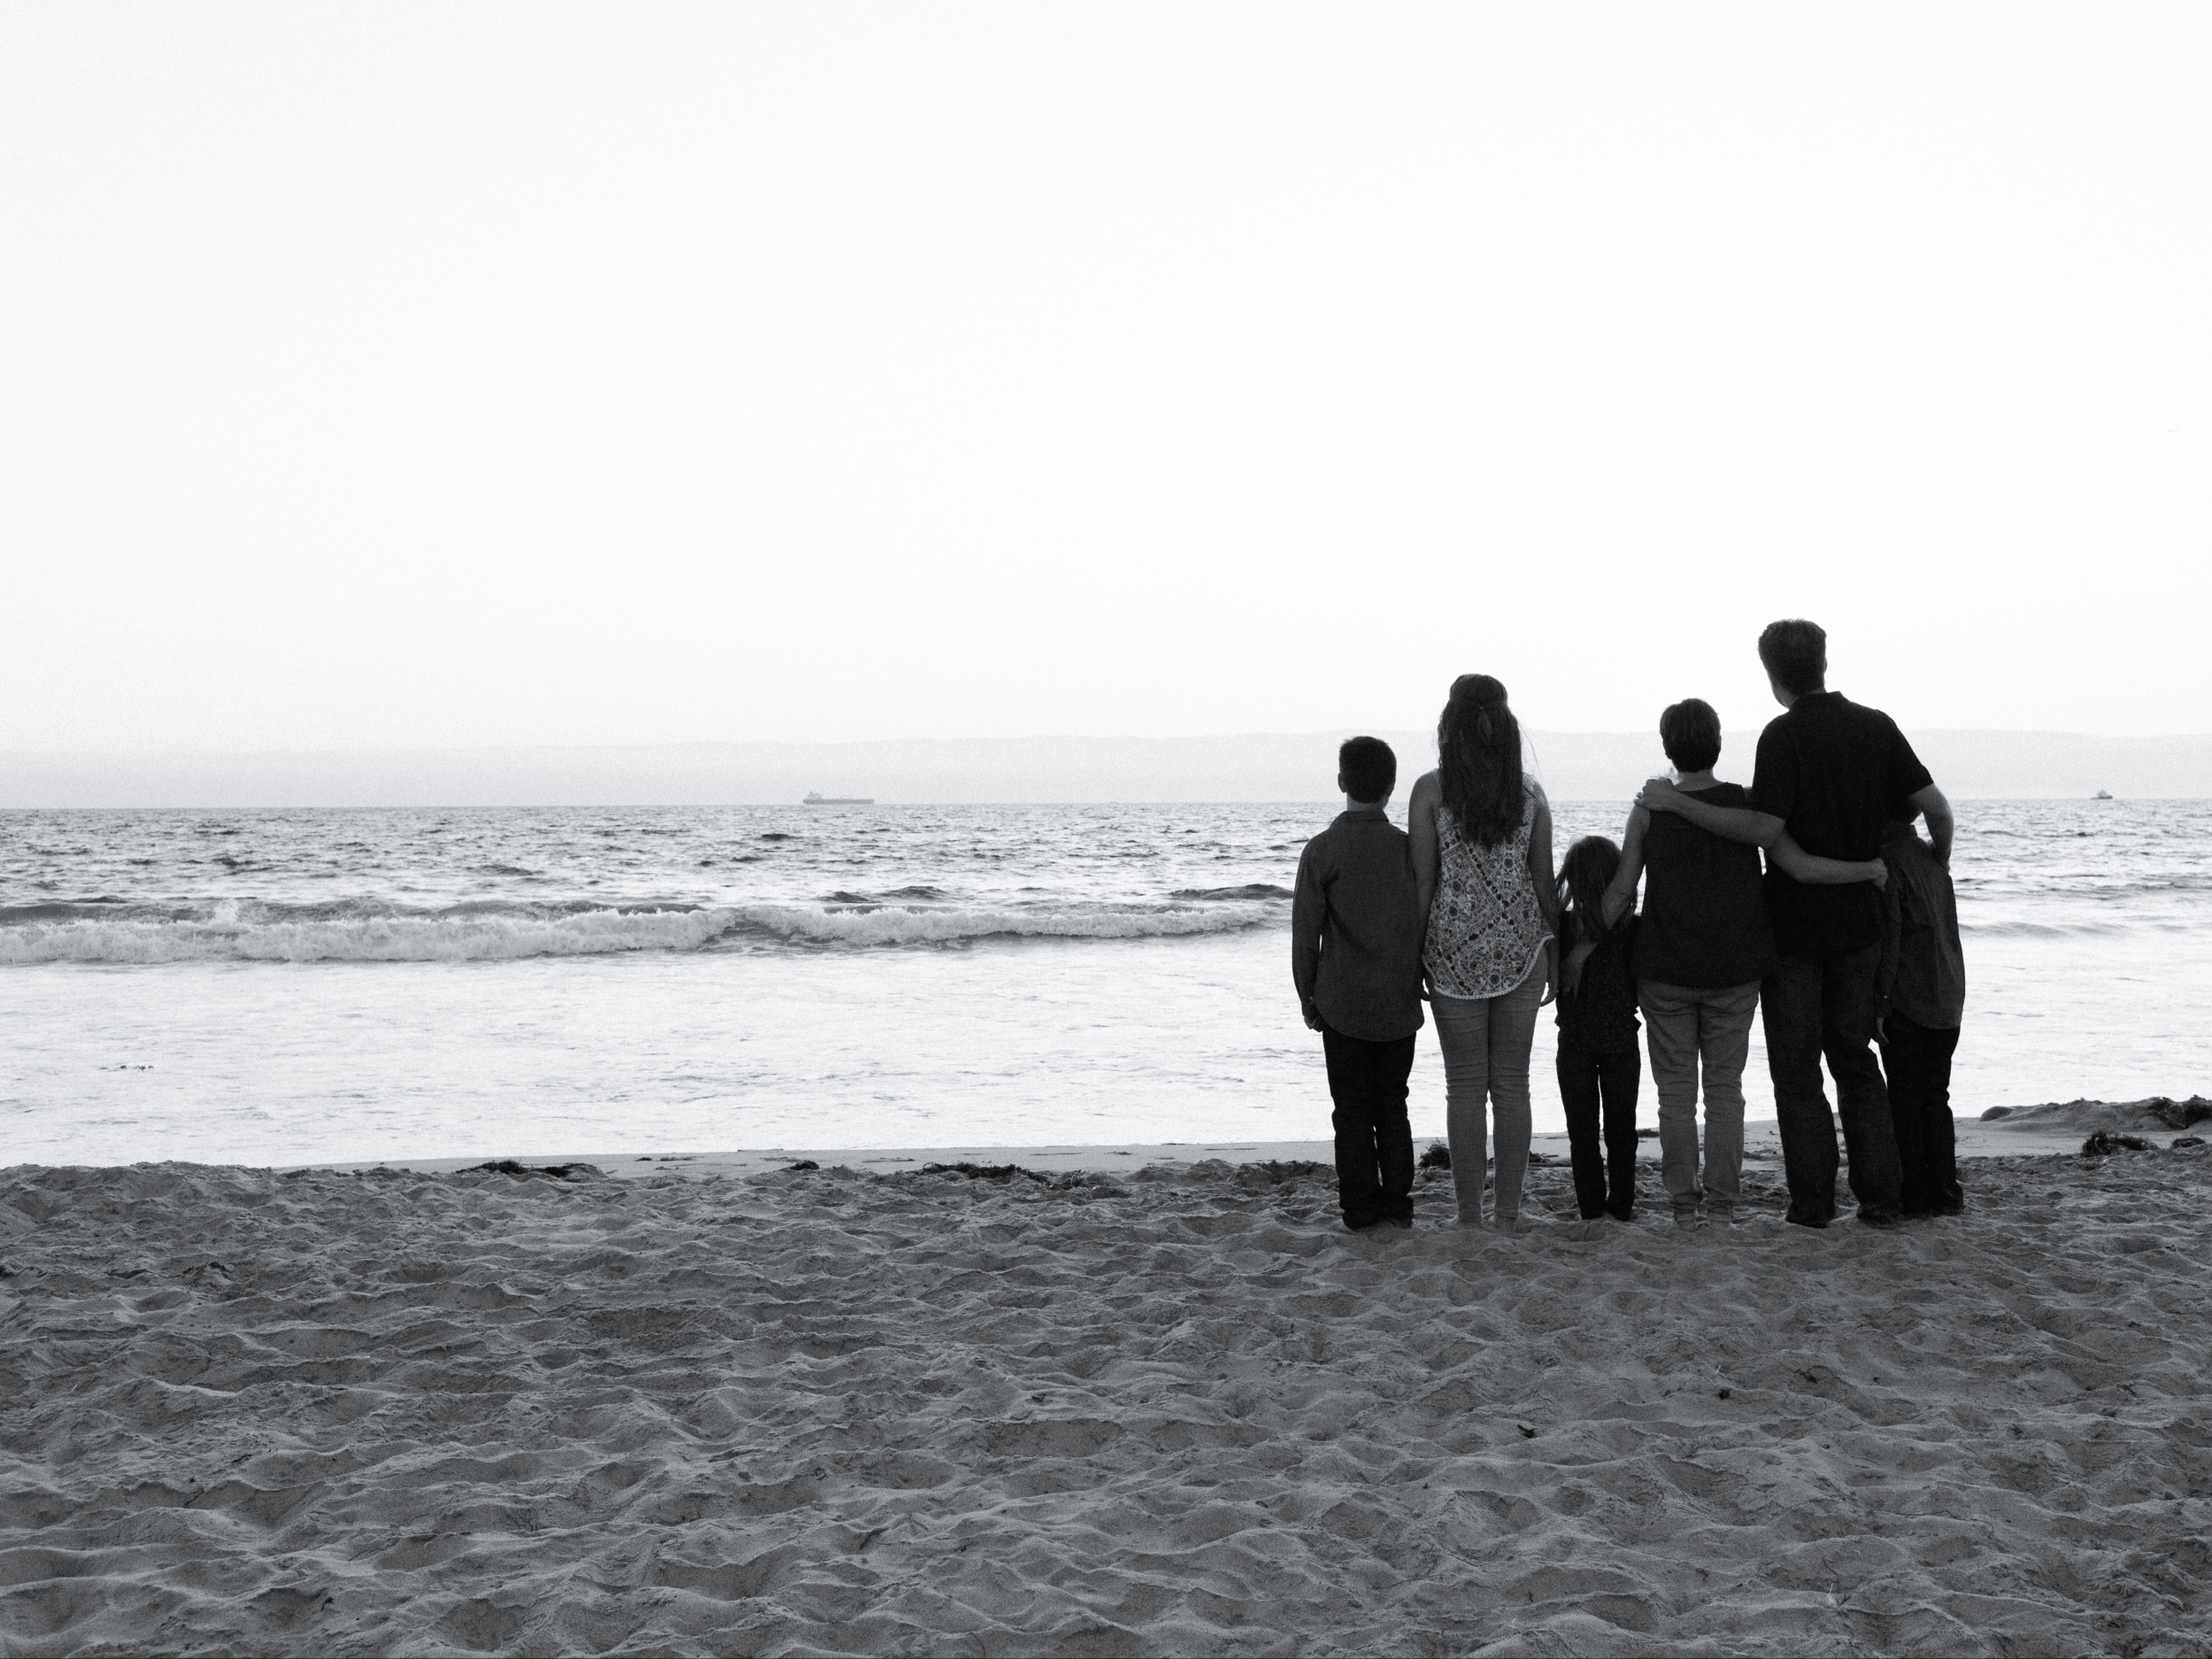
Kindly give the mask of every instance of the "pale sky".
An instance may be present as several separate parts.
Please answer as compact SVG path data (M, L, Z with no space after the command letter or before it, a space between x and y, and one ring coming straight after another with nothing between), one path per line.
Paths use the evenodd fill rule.
M1832 684L1914 726L2211 731L2212 6L2192 5L963 4L289 4L0 5L0 749L311 747L1425 727L1457 672L1497 673L1533 728L1637 730L1692 693L1743 728L1771 713L1752 644L1767 620L1806 613L1830 629Z

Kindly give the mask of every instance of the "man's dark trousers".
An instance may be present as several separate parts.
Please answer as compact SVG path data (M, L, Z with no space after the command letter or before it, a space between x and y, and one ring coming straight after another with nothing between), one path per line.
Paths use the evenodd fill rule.
M1568 1130L1572 1175L1579 1213L1587 1221L1608 1214L1623 1222L1632 1218L1638 1143L1636 1112L1641 1070L1640 1054L1634 1047L1602 1054L1561 1038L1554 1061Z
M1391 1219L1411 1221L1414 1162L1407 1107L1408 1078L1416 1045L1414 1035L1386 1041L1368 1041L1323 1029L1324 1053L1333 1105L1334 1148L1340 1200L1346 1226L1357 1229Z
M1787 1221L1821 1228L1835 1217L1838 1160L1835 1125L1819 1069L1823 1054L1835 1080L1849 1166L1849 1182L1861 1220L1882 1224L1900 1219L1900 1161L1882 1072L1871 1048L1879 944L1852 952L1823 957L1784 955L1779 968L1761 986L1761 1012L1790 1197Z
M1885 1021L1884 1058L1889 1102L1902 1172L1900 1192L1903 1211L1909 1215L1958 1214L1964 1203L1956 1169L1954 1122L1949 1103L1949 1078L1960 1030L1924 1027L1893 1011Z

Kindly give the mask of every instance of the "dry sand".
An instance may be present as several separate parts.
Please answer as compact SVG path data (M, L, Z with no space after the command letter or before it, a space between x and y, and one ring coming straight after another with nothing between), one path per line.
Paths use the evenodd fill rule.
M0 1653L1854 1653L2201 1655L2212 1650L2212 1430L2206 1407L2212 1148L2085 1157L2039 1146L2098 1112L2081 1106L2002 1130L2020 1150L1969 1165L1969 1214L1891 1233L1781 1225L1777 1165L1753 1163L1760 1220L1684 1234L1657 1215L1585 1243L1554 1227L1517 1238L1446 1228L1447 1182L1426 1182L1414 1233L1344 1234L1326 1173L1207 1159L1096 1174L999 1182L874 1166L733 1174L609 1159L633 1180L412 1171L280 1173L179 1165L0 1171ZM1569 1208L1564 1167L1532 1173L1538 1200Z

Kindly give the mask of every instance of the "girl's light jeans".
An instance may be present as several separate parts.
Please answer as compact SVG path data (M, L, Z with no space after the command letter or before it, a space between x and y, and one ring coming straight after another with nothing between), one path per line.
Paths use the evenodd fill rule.
M1527 977L1515 989L1490 999L1462 999L1435 995L1431 1004L1445 1068L1447 1101L1447 1134L1459 1218L1462 1224L1476 1224L1482 1218L1489 1120L1495 1112L1494 1220L1507 1227L1518 1218L1531 1134L1530 1052L1545 979L1541 953Z

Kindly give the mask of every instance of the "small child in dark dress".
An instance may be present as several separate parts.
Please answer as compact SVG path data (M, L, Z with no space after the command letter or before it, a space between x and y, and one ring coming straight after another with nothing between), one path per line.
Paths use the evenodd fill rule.
M1573 1179L1581 1218L1630 1221L1633 1215L1637 1146L1636 1109L1640 1081L1637 984L1628 965L1638 922L1632 909L1610 929L1604 922L1604 894L1621 868L1621 849L1603 836L1577 838L1566 853L1558 881L1561 902L1557 934L1562 961L1556 1014L1559 1033L1556 1069L1569 1136Z

